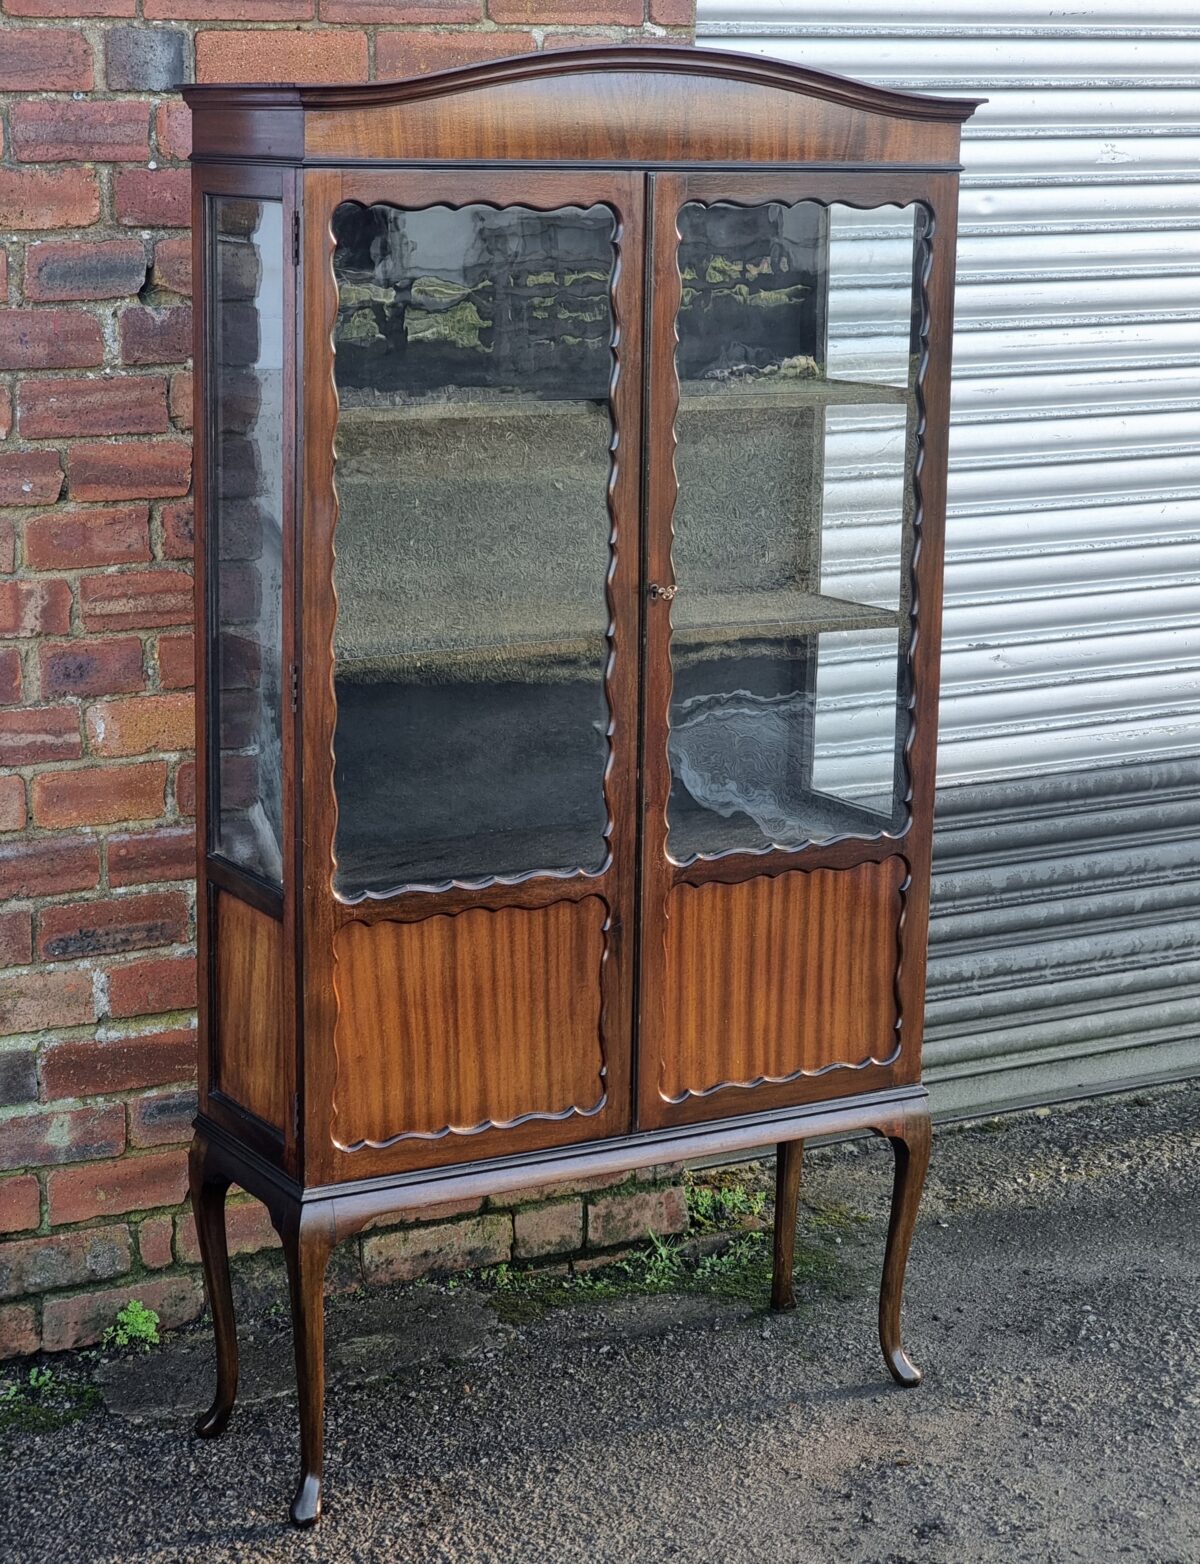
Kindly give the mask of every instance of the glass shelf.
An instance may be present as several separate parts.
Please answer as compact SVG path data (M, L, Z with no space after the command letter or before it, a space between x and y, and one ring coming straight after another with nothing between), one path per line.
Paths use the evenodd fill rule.
M425 683L524 676L536 664L545 663L565 678L575 664L593 660L605 638L575 635L561 604L524 603L492 612L473 641L429 639L401 651L396 648L403 631L403 616L394 612L391 648L375 656L338 650L338 682L368 683L392 679ZM781 591L773 593L702 593L690 598L680 594L672 604L673 642L678 649L718 655L721 649L743 642L786 642L810 635L868 629L897 629L900 617L897 610L801 591ZM425 601L425 622L438 621L438 605ZM366 616L357 604L359 624Z
M749 639L784 638L834 631L898 627L898 610L851 601L822 593L786 590L735 593L679 593L672 604L672 643L685 646L700 641L735 641Z
M608 421L608 399L537 396L478 388L453 386L444 392L417 397L366 391L341 393L338 428L351 428L358 423L375 424L408 420L469 419L474 427L490 419L593 415Z
M764 833L760 824L742 812L724 816L697 804L678 781L672 790L670 852L673 861L684 862L701 855L713 856L731 852L760 852L769 847L793 849L846 836L876 836L884 823L869 811L810 789L795 801L796 816L804 824L791 832Z
M531 395L480 388L454 386L437 393L416 397L370 390L352 390L340 393L339 427L350 427L359 422L377 423L392 420L444 419L472 419L598 415L608 417L606 400ZM907 386L813 376L793 379L765 376L705 381L685 381L680 385L679 405L685 412L765 409L813 410L828 406L905 404L912 395Z
M908 387L818 376L790 379L765 375L764 377L713 381L684 381L680 388L680 409L690 412L708 409L725 411L747 409L814 410L829 406L906 404L912 394Z

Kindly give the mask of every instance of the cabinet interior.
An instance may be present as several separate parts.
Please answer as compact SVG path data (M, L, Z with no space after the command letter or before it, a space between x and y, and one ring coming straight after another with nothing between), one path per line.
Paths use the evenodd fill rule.
M614 219L609 208L433 207L345 204L335 214L337 466L335 689L338 889L348 896L419 884L603 867L609 822L603 787L610 746L610 479L630 437L612 424ZM672 636L670 852L675 858L876 833L899 822L906 687L917 345L913 283L918 209L872 213L800 203L686 205L679 214L678 390ZM856 745L874 757L854 775ZM846 731L822 750L825 727ZM884 498L853 494L874 481Z

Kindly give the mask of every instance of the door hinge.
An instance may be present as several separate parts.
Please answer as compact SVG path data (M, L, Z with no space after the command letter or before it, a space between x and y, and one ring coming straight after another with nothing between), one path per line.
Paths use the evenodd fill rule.
M293 1140L298 1142L300 1133L300 1099L298 1093L294 1093L292 1107L293 1135Z
M298 664L294 662L290 664L290 708L293 715L298 711L299 688L299 677Z
M301 230L300 215L299 210L293 211L292 234L293 256L293 265L298 267L300 263Z

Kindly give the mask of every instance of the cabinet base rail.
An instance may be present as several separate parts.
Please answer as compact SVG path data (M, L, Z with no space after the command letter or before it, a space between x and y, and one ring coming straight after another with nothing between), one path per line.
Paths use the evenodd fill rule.
M931 1132L927 1093L919 1086L710 1124L645 1133L524 1156L307 1189L203 1116L197 1119L190 1154L190 1189L215 1337L217 1380L214 1402L194 1426L200 1438L222 1434L233 1411L238 1382L238 1348L225 1226L225 1195L233 1182L263 1202L282 1242L289 1283L299 1400L301 1473L289 1515L296 1526L308 1526L319 1518L322 1501L324 1404L324 1277L334 1245L376 1219L454 1200L509 1193L541 1183L630 1171L659 1162L718 1156L775 1145L777 1160L772 1308L794 1308L793 1254L804 1139L871 1131L891 1141L895 1157L895 1175L879 1305L879 1338L888 1371L901 1386L916 1386L923 1377L901 1346L900 1317L905 1270L929 1157Z

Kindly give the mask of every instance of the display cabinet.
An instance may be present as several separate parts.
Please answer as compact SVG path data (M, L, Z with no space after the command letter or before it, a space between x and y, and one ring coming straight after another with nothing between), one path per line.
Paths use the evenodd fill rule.
M413 1208L705 1155L778 1147L774 1305L787 1307L803 1138L872 1129L892 1140L897 1166L880 1309L882 1350L901 1384L920 1379L899 1343L900 1291L930 1140L920 1053L934 779L942 543L959 133L972 102L912 97L750 57L649 46L541 54L399 83L347 87L205 86L184 89L193 113L197 416L201 1055L192 1191L218 1346L218 1395L199 1432L219 1434L235 1400L237 1356L224 1228L224 1193L232 1180L264 1200L282 1237L291 1285L302 1427L297 1523L317 1517L322 1469L322 1285L332 1244L369 1223Z

